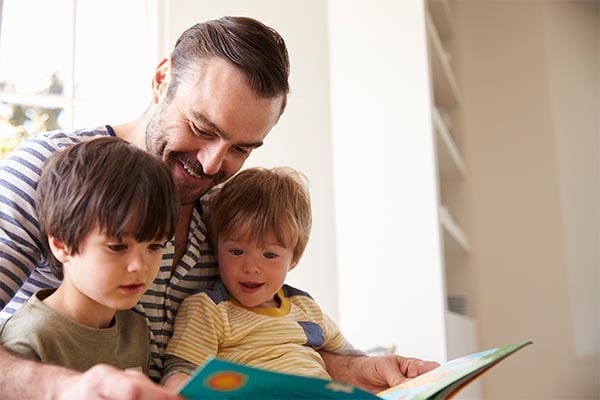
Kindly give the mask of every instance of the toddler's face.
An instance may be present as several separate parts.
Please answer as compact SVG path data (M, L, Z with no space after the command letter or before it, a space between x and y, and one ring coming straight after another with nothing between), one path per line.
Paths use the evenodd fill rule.
M294 267L293 256L293 249L278 243L273 234L269 235L261 246L257 241L246 238L240 238L232 237L218 239L217 253L221 279L231 295L246 307L278 307L278 302L273 298L283 285L288 271Z

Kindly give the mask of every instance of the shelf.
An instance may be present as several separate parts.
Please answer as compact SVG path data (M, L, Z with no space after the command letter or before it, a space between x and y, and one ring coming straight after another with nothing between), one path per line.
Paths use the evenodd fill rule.
M430 15L427 12L427 28L430 40L430 51L433 85L434 101L436 105L443 106L445 109L450 110L460 103L460 96L459 89L454 76L449 60L449 56L444 48L442 44Z
M477 326L475 320L463 315L448 311L445 317L448 330L447 338L448 342L448 357L451 359L465 354L469 354L477 351Z
M438 110L434 106L433 113L433 125L439 139L437 141L438 165L441 177L453 179L458 177L463 178L466 174L466 170L463 159Z
M433 21L441 38L451 37L455 31L455 22L453 13L450 4L448 0L428 0L428 8Z
M471 247L469 242L459 225L455 222L447 208L442 205L439 209L439 216L440 222L443 232L443 242L445 251L449 254L460 252L465 253L470 253Z

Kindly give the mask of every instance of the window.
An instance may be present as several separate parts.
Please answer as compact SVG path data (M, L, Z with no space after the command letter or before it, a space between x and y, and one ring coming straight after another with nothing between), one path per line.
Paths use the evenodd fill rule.
M77 0L0 0L0 158L11 151L20 140L34 133L47 130L92 127L102 124L116 124L137 117L149 105L151 75L158 61L158 36L157 0L105 0L101 1Z

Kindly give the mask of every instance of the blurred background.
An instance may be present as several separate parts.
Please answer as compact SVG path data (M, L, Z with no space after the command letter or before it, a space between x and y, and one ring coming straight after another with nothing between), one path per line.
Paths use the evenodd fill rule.
M4 156L23 138L43 129L71 129L126 122L142 113L149 104L152 71L183 30L197 22L226 15L250 15L277 29L287 41L291 62L291 92L287 110L261 149L251 156L246 166L288 165L303 171L310 179L314 224L306 255L289 276L289 283L310 292L339 325L349 340L361 349L443 361L472 352L526 339L535 343L499 364L461 392L459 399L600 399L599 145L600 131L600 2L593 0L374 0L308 0L300 1L248 0L104 0L0 0L0 157Z

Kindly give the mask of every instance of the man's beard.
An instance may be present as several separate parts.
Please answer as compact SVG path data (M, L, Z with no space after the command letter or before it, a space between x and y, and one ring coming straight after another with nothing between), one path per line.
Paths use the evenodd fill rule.
M146 126L145 136L146 146L147 150L159 156L171 171L181 204L184 205L193 203L217 184L223 182L227 177L224 171L220 170L215 175L208 175L204 173L202 165L194 158L182 152L172 151L168 150L169 135L164 126L163 122L167 117L167 112L166 103L159 105L159 109L150 117ZM198 187L177 179L173 175L174 170L182 165L186 166L187 170L186 173L191 172L195 176L203 178L203 187Z
M180 180L174 179L180 200L181 204L189 204L193 203L216 185L222 182L227 178L224 172L220 169L215 175L208 175L204 173L202 165L197 160L193 159L180 152L171 152L163 150L162 158L171 171L184 165L185 173L191 173L192 176L203 180L203 184L201 187L190 184L184 180Z

